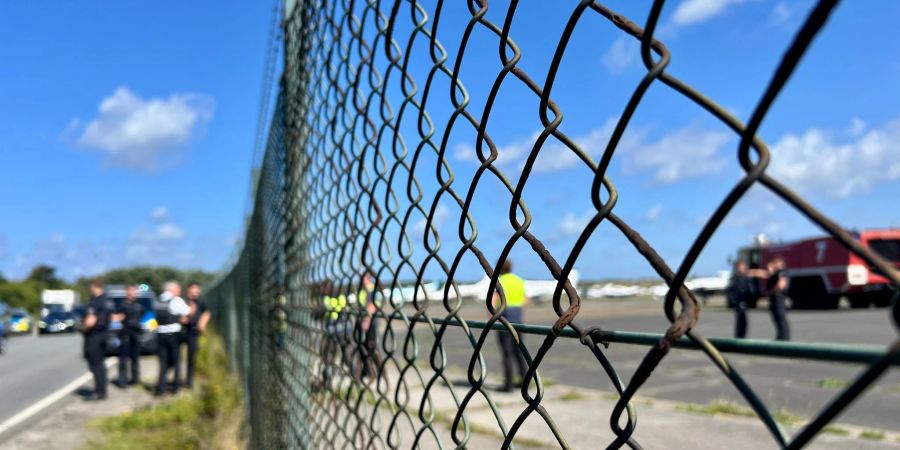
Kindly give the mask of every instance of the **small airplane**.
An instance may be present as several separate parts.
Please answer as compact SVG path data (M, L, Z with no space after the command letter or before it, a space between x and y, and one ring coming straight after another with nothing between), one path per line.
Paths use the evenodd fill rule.
M413 285L404 286L391 290L386 288L381 294L387 297L392 294L397 304L403 304L412 301L415 295L418 301L426 300L433 301L443 301L445 292L445 282L439 281L418 284L418 289ZM457 284L455 290L452 286L447 292L447 298L451 300L459 297L463 299L485 300L490 284L490 278L486 276L474 283ZM533 280L525 279L525 287L526 295L533 300L538 301L550 299L554 294L557 284L557 280ZM577 270L572 270L568 278L570 282L577 291L580 275Z

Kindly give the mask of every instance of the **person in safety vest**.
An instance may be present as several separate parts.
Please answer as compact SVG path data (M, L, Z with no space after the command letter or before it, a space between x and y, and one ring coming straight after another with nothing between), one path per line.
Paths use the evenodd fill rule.
M335 356L339 351L343 352L343 348L340 344L340 340L348 336L349 323L346 316L347 303L347 297L342 294L335 295L333 286L330 281L324 281L321 288L325 334L323 342L322 355L323 364L322 381L323 388L328 389L331 380Z
M381 309L382 295L373 276L370 272L365 272L362 277L360 288L355 300L358 307L358 316L355 339L359 346L361 365L359 374L354 373L358 378L376 375L381 364L381 359L377 347L377 326L375 314Z
M506 307L502 314L511 324L523 323L523 307L529 303L525 290L525 283L522 278L512 273L512 262L506 259L501 268L501 274L499 278L499 284L506 301ZM498 332L498 340L501 351L504 379L504 383L499 391L510 392L514 386L512 373L514 363L517 367L519 378L514 387L520 387L527 371L527 363L523 354L518 347L516 341L511 333L505 330ZM495 292L493 298L493 304L495 308L501 305L501 297L499 292ZM523 343L521 333L518 340Z

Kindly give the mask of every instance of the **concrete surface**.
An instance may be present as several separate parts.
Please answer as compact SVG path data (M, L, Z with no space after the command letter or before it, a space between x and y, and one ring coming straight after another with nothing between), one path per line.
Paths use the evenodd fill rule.
M862 371L863 365L724 354L732 365L737 368L757 394L774 411L784 410L807 418L819 411ZM699 351L676 349L667 356L639 392L642 396L674 401L705 404L720 399L746 404L727 378ZM885 346L898 338L898 330L891 324L887 309L852 310L844 309L835 311L790 311L788 317L796 341L878 345ZM597 325L609 330L664 332L668 324L663 314L661 301L647 299L585 300L576 321L584 327ZM612 392L613 385L592 353L575 339L561 339L556 341L540 366L540 374L555 383ZM900 431L900 370L894 367L838 418L840 422L852 425ZM612 344L604 352L624 382L628 381L648 350L644 345ZM697 330L705 336L731 336L733 324L732 312L714 304L702 310ZM444 347L449 365L461 368L468 367L473 346L459 328L450 328L444 336ZM750 338L765 339L775 335L767 309L750 312ZM496 373L500 366L499 349L496 336L488 336L482 351L489 373ZM551 324L556 317L549 304L532 306L525 312L528 322ZM427 362L427 351L434 339L424 324L418 324L416 334L421 355ZM472 320L485 320L484 305L469 303L462 308L461 315ZM534 356L543 340L541 336L529 335L524 338L529 351ZM438 318L442 305L435 303L429 306L429 314ZM397 333L397 342L403 342L406 333Z
M87 365L82 356L82 336L78 334L62 334L60 335L48 335L39 337L34 335L10 337L7 347L8 352L0 356L0 411L0 424L35 402L59 389L87 371Z
M52 406L29 422L15 434L0 442L0 450L48 450L81 448L95 431L89 425L91 420L100 417L124 414L143 406L157 403L171 397L154 398L145 386L137 385L127 389L121 389L110 384L107 401L89 402L84 401L77 392L72 392L65 398ZM142 383L148 386L155 386L158 365L155 357L142 357ZM93 388L93 382L91 381L82 388Z

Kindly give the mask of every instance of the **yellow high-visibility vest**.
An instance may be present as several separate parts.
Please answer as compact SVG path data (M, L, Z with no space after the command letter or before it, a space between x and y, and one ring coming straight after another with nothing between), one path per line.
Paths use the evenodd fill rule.
M507 307L521 307L524 305L526 296L525 289L525 281L520 277L511 273L500 275L499 282L505 295Z
M327 313L326 317L332 320L337 320L343 310L347 305L347 298L343 295L337 297L325 296L323 298L323 302Z
M375 285L372 283L364 286L357 295L357 300L359 305L364 308L367 304L368 299L369 291L373 291L374 297L374 303L376 307L381 307L381 302L380 295L376 292L374 292Z

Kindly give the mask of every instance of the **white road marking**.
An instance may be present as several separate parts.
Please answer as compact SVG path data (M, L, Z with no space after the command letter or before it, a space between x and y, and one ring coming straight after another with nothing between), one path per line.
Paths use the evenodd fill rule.
M77 378L56 391L41 399L22 411L9 418L0 425L0 435L12 428L27 420L44 409L55 403L76 389L90 380L92 376L91 372L86 372ZM117 362L117 358L112 357L107 359L105 363L108 369L112 367Z

